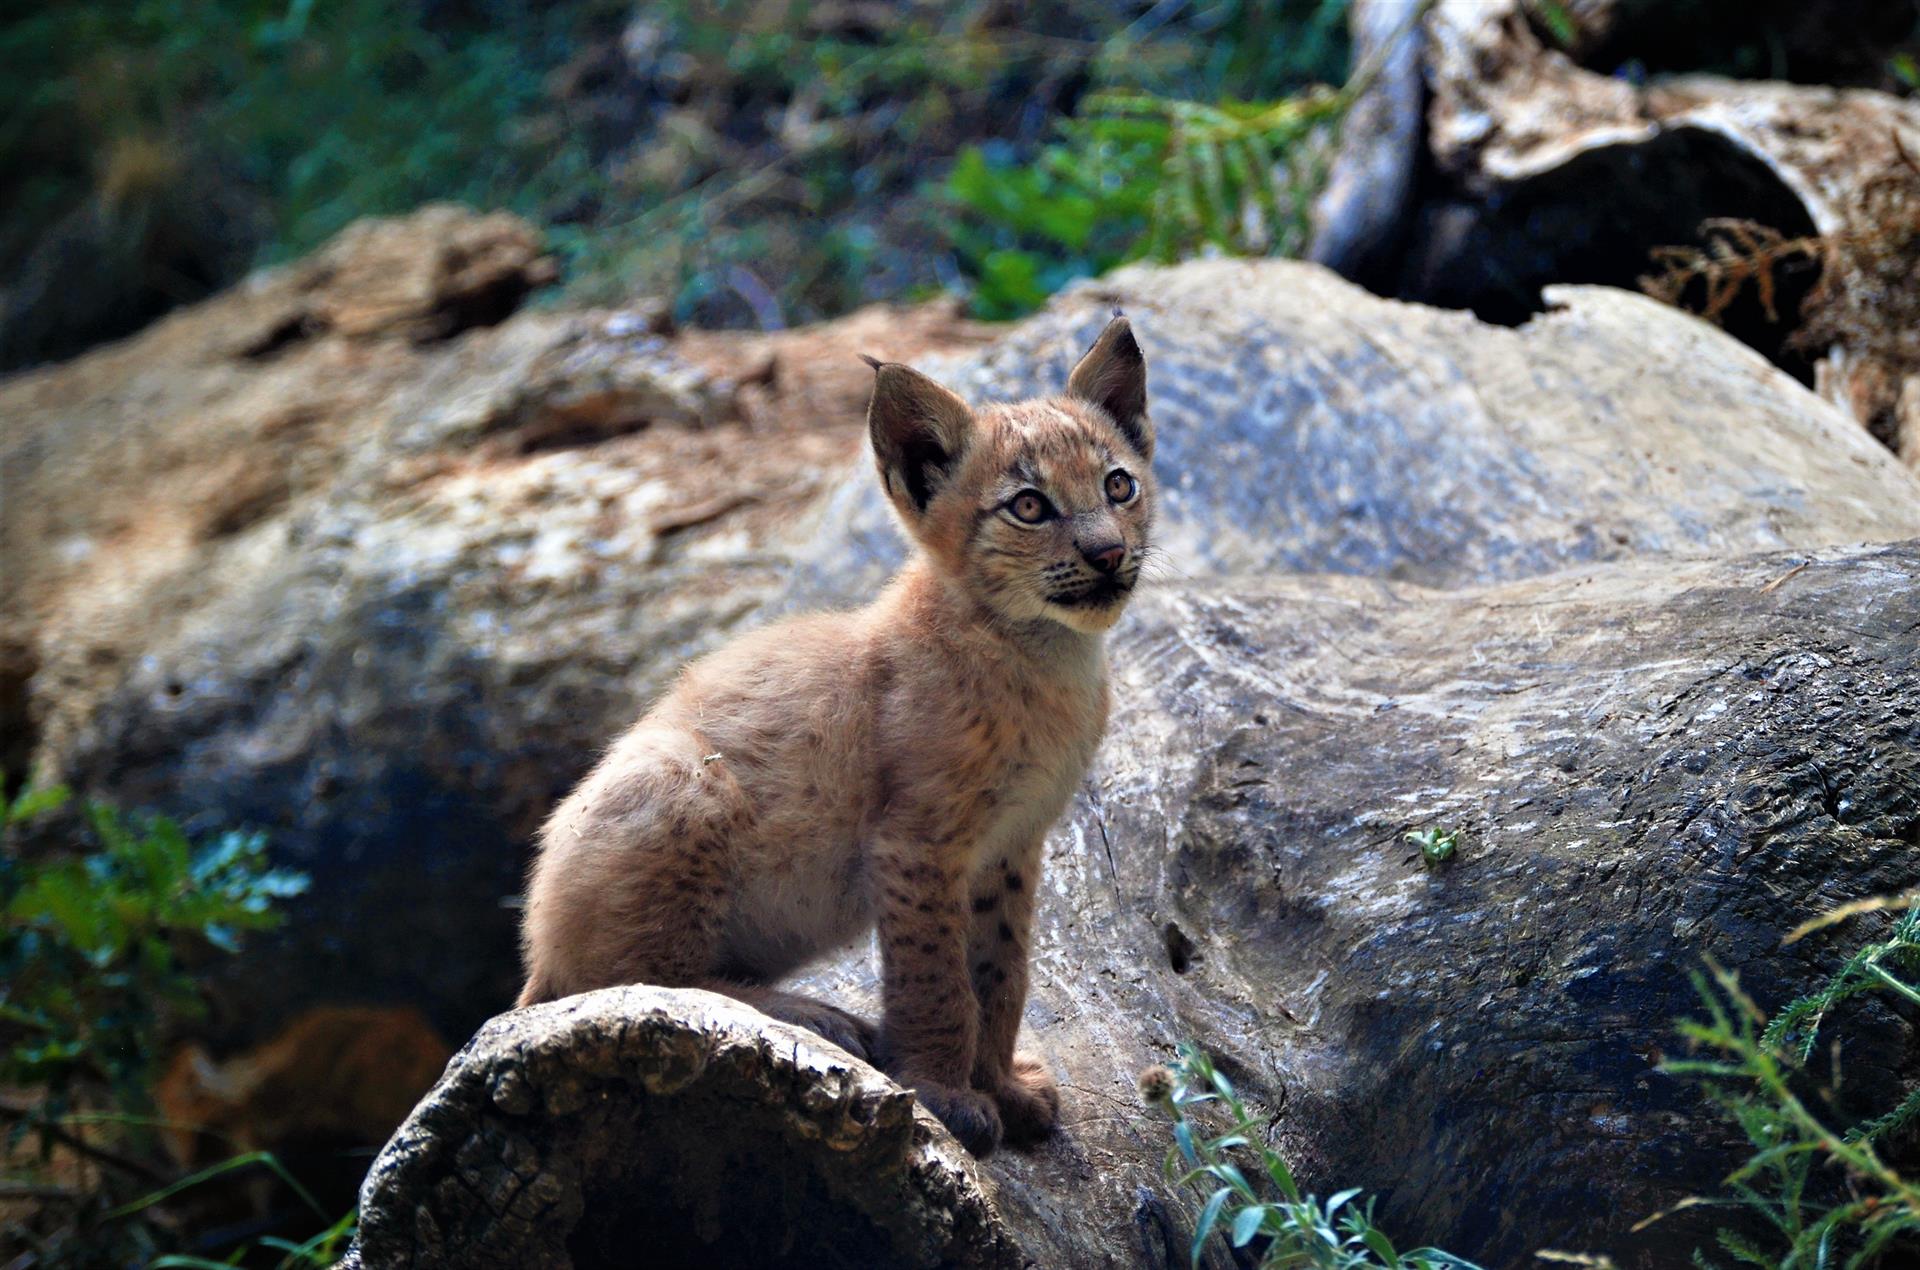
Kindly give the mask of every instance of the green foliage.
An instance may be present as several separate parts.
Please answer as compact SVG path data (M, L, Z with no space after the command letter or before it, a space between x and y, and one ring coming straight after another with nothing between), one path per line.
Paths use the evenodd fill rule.
M1359 1189L1344 1190L1324 1200L1302 1191L1283 1156L1266 1145L1254 1145L1258 1124L1230 1082L1196 1046L1182 1045L1171 1069L1152 1069L1141 1078L1142 1095L1172 1117L1174 1144L1167 1152L1164 1169L1172 1186L1192 1192L1201 1202L1190 1251L1193 1265L1199 1266L1210 1238L1217 1233L1235 1249L1254 1248L1263 1269L1306 1267L1336 1270L1476 1270L1470 1262L1430 1247L1401 1253L1372 1219L1372 1200L1361 1203ZM1211 1133L1202 1127L1197 1110L1214 1103L1228 1121L1222 1132ZM1257 1166L1251 1179L1239 1162Z
M0 91L13 106L0 130L0 173L18 196L8 211L7 233L26 232L95 197L124 192L129 175L112 170L130 139L144 138L170 157L149 180L201 183L216 173L251 190L267 218L264 257L276 260L308 251L360 215L407 212L426 200L452 199L540 214L591 175L591 157L582 143L559 130L526 127L546 99L544 74L566 57L583 31L619 9L612 2L555 8L483 1L458 7L459 19L433 25L428 7L385 0L82 0L38 7L0 30Z
M437 198L517 211L539 224L566 265L571 296L589 303L664 294L684 321L776 325L954 285L977 291L981 311L1024 311L1065 279L1124 260L1219 240L1234 249L1281 250L1298 235L1292 176L1278 177L1260 159L1291 134L1266 106L1303 85L1338 78L1346 58L1345 0L1219 0L1140 13L1091 0L1050 0L1009 10L993 1L829 8L794 0L673 0L636 9L624 0L578 0L536 7L489 0L453 5L401 0L82 0L38 9L0 29L0 89L14 108L0 124L0 175L11 195L0 215L0 263L14 262L80 213L117 217L114 238L141 242L121 268L158 270L160 289L181 300L227 279L176 277L178 243L237 240L240 260L279 261L308 251L357 216L400 213ZM998 178L1029 168L1037 177L969 209L982 161ZM1084 185L1083 235L1043 212L1045 201ZM948 199L944 173L970 144L976 153ZM1160 199L1147 189L1158 173L1189 174Z
M234 952L240 932L269 929L279 921L272 904L305 890L305 877L267 867L263 836L229 832L198 849L166 818L134 822L96 803L85 812L99 846L85 855L31 861L0 856L0 910L6 918L0 951L0 1084L44 1088L58 1108L77 1087L108 1092L124 1107L139 1098L151 1075L153 1031L162 1016L180 1017L200 1008L191 962L209 951ZM63 790L29 791L0 811L9 825L56 809L66 801Z
M1812 1057L1818 1031L1827 1014L1843 1001L1860 994L1875 991L1890 992L1920 1005L1920 993L1909 981L1920 973L1920 910L1909 910L1898 920L1887 939L1866 944L1856 951L1831 979L1814 992L1792 1001L1770 1021L1760 1041L1767 1049L1787 1051L1801 1064Z
M1315 81L1333 77L1332 29L1344 19L1345 4L1325 0L1315 5L1276 6L1264 35L1265 60L1244 57L1260 5L1222 5L1233 54L1210 66L1213 72L1178 86L1195 96L1170 92L1147 72L1091 93L1055 129L1055 136L1030 154L992 143L962 150L940 192L950 214L944 230L972 284L973 310L982 317L1008 318L1030 311L1065 282L1136 260L1170 261L1209 252L1237 255L1297 255L1309 241L1311 203L1324 184L1339 125L1378 67L1357 67L1340 91ZM1095 60L1096 66L1117 67L1132 51L1124 31Z
M83 809L93 840L84 850L27 858L0 854L0 1084L11 1096L0 1108L9 1127L5 1146L16 1161L30 1144L47 1177L27 1183L45 1190L44 1225L7 1231L34 1245L39 1266L89 1266L143 1259L167 1244L171 1225L154 1216L176 1195L226 1173L259 1166L276 1173L317 1212L303 1188L266 1152L247 1153L188 1177L167 1181L150 1130L157 1126L150 1095L163 1028L204 1009L195 974L208 960L237 951L241 934L272 929L280 920L275 905L305 891L305 876L269 867L262 836L231 831L197 846L165 818L130 818L97 803ZM64 789L42 788L0 802L0 830L55 813L70 801ZM96 1169L97 1185L77 1188L66 1181L75 1166L55 1166L59 1154ZM137 1185L145 1194L117 1202Z
M1349 95L1318 87L1278 101L1198 103L1135 93L1103 93L1087 98L1079 115L1058 125L1062 136L1025 161L1004 150L973 146L959 155L943 190L957 214L948 231L975 280L974 308L982 317L1011 317L1029 311L1065 282L1135 259L1171 260L1213 249L1236 255L1297 254L1306 242L1310 204L1324 180L1324 136L1346 111Z
M1420 830L1408 832L1404 836L1405 840L1419 848L1421 862L1430 867L1452 860L1455 856L1464 831L1431 826Z
M1887 69L1889 75L1896 83L1909 92L1920 92L1920 59L1916 59L1915 55L1909 52L1901 51L1890 58Z
M271 1236L260 1237L254 1246L261 1250L281 1252L283 1256L274 1264L274 1270L329 1270L344 1256L357 1230L357 1210L345 1215L311 1238L299 1243ZM164 1255L148 1263L148 1270L225 1270L240 1263L244 1249L223 1261L181 1254Z
M1920 1087L1912 1090L1885 1112L1842 1129L1833 1123L1832 1090L1819 1088L1807 1066L1822 1024L1836 1005L1865 992L1883 992L1920 1003L1920 910L1908 910L1885 937L1861 947L1826 985L1786 1006L1770 1022L1740 986L1736 975L1709 961L1709 975L1693 977L1708 1018L1683 1023L1681 1031L1704 1056L1666 1062L1663 1070L1696 1078L1746 1137L1753 1153L1727 1180L1731 1200L1689 1200L1685 1206L1719 1202L1739 1205L1762 1219L1773 1234L1763 1247L1734 1229L1718 1232L1719 1249L1735 1263L1792 1270L1799 1267L1864 1267L1883 1263L1895 1251L1910 1259L1920 1246L1920 1188L1899 1174L1881 1155L1887 1140L1920 1119ZM1847 1193L1835 1199L1820 1183L1837 1175L1846 1178ZM1705 1253L1695 1253L1697 1265L1715 1265Z
M711 112L690 108L675 120L685 135L649 145L632 166L643 186L639 216L595 235L616 264L593 272L675 293L678 314L698 320L728 304L727 293L764 289L758 320L838 312L865 300L959 283L972 293L976 312L997 316L1028 311L1065 282L1127 258L1155 207L1139 182L1114 190L1110 166L1071 143L1035 147L1049 118L1081 91L1060 86L1083 80L1094 99L1172 107L1171 93L1212 100L1337 74L1345 53L1345 0L1230 0L1138 19L1086 0L1052 0L1009 13L977 0L950 6L903 6L854 35L816 32L806 5L679 0L651 18L701 83L732 98L725 145L711 137ZM802 125L764 131L751 120L800 120ZM577 285L604 294L604 281ZM946 168L952 180L925 178Z

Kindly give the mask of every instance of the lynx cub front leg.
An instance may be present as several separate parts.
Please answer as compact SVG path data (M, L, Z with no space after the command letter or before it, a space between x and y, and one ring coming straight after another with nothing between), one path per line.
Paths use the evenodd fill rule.
M981 1023L971 1084L995 1098L1008 1142L1033 1142L1048 1135L1058 1123L1059 1097L1056 1083L1038 1058L1016 1052L1015 1043L1028 990L1028 964L1035 889L1041 866L1041 843L1036 839L1027 849L1001 859L974 882L968 960Z
M876 851L877 923L881 950L884 1017L879 1045L887 1071L914 1093L970 1151L984 1156L998 1144L1003 1130L994 1099L970 1087L979 1038L978 1010L966 970L968 926L964 883L958 873L931 861L931 852L916 843Z

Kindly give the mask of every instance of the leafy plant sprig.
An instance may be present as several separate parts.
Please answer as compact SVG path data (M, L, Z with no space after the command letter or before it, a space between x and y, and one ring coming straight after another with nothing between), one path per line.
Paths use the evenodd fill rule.
M1201 1198L1190 1251L1192 1264L1199 1267L1209 1238L1217 1232L1236 1250L1261 1244L1259 1265L1265 1270L1313 1266L1317 1270L1478 1270L1471 1262L1430 1247L1402 1253L1373 1219L1373 1202L1353 1187L1323 1199L1303 1191L1282 1154L1256 1142L1257 1122L1229 1080L1199 1047L1182 1043L1171 1066L1151 1068L1140 1079L1141 1097L1172 1117L1174 1143L1165 1156L1164 1169L1171 1185ZM1208 1133L1194 1112L1206 1104L1216 1104L1228 1122L1224 1132ZM1257 1161L1256 1183L1235 1159Z
M154 1144L151 1090L164 1026L205 1008L196 971L205 960L234 952L241 934L277 926L280 902L304 892L306 877L270 866L261 834L230 832L196 846L172 820L129 817L97 803L82 809L93 840L56 854L0 855L0 1085L9 1095L0 1105L9 1165L26 1171L7 1183L38 1195L42 1210L6 1219L0 1244L27 1243L43 1268L141 1264L179 1239L176 1214L166 1211L179 1195L226 1175L260 1168L274 1174L317 1213L320 1206L270 1151L250 1151L178 1179ZM346 1225L321 1212L330 1229L301 1245L261 1238L259 1246L281 1252L287 1270L331 1264ZM53 814L71 802L67 790L49 786L0 800L0 830ZM150 1264L214 1265L180 1254Z
M1881 990L1914 1002L1920 966L1920 909L1908 909L1885 937L1862 946L1823 986L1789 1003L1770 1021L1740 985L1736 974L1709 960L1706 974L1693 977L1708 1017L1680 1025L1701 1057L1668 1060L1662 1070L1701 1080L1709 1096L1742 1131L1752 1149L1748 1159L1725 1180L1731 1197L1693 1197L1640 1223L1640 1230L1682 1208L1709 1205L1737 1205L1760 1217L1774 1234L1767 1248L1740 1231L1721 1229L1716 1243L1735 1263L1792 1270L1798 1267L1868 1267L1897 1247L1909 1255L1920 1245L1920 1188L1890 1165L1881 1152L1888 1138L1920 1120L1920 1087L1908 1091L1890 1110L1841 1130L1809 1099L1807 1066L1822 1024L1836 1004L1863 993ZM1848 1194L1833 1201L1817 1186L1816 1170L1835 1165L1848 1182ZM1715 1264L1698 1251L1694 1261L1705 1268Z
M1011 317L1032 309L1067 281L1138 259L1171 260L1212 249L1235 255L1297 254L1306 242L1311 201L1323 182L1326 154L1305 143L1344 114L1349 98L1342 92L1319 87L1276 101L1188 102L1139 92L1109 92L1090 95L1078 116L1059 123L1060 140L1043 146L1033 160L1018 164L991 147L970 147L959 154L943 189L949 204L962 213L946 228L975 283L975 310L988 317Z
M974 283L974 308L982 317L1013 317L1029 311L1066 282L1139 259L1170 261L1212 250L1230 255L1298 255L1309 241L1312 202L1324 185L1339 124L1377 77L1394 40L1388 40L1338 88L1319 83L1276 99L1191 101L1133 89L1090 93L1075 116L1057 124L1058 138L1021 163L1003 148L970 147L959 154L942 192L959 215L945 228ZM1408 21L1419 21L1430 2L1415 5Z
M1419 858L1424 865L1432 867L1455 859L1464 831L1431 826L1420 830L1407 832L1404 836L1405 840L1419 848Z
M268 866L264 835L230 831L197 848L171 819L134 820L98 803L84 809L98 849L32 861L0 856L0 1026L0 1085L43 1087L58 1108L77 1084L90 1084L123 1106L138 1105L151 1072L153 1031L163 1015L190 1016L201 1006L190 962L204 951L235 952L241 932L271 929L281 918L274 905L306 890L305 876ZM69 800L64 789L29 791L0 810L0 823L14 824L56 811Z

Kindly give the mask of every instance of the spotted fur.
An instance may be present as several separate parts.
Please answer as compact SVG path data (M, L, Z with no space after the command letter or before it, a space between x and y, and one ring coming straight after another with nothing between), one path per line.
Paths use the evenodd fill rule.
M882 483L919 550L884 592L863 610L797 619L754 633L693 664L554 812L541 831L522 938L528 974L521 1005L627 981L714 989L811 1029L897 1075L975 1152L1048 1133L1058 1118L1058 1092L1044 1065L1013 1048L1024 1004L1042 841L1083 776L1103 732L1109 704L1103 641L1137 583L1157 501L1142 356L1125 319L1117 316L1074 370L1065 395L978 410L909 367L878 363L868 425ZM877 926L885 1017L878 1028L834 1006L773 988L777 981Z

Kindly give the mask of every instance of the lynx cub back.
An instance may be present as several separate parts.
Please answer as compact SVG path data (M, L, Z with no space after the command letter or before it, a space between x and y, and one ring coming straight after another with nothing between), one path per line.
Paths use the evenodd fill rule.
M883 593L863 610L793 620L752 634L690 665L674 687L614 746L542 827L522 937L528 974L520 1005L622 982L701 987L725 993L875 1061L904 1083L975 1153L1052 1130L1059 1096L1043 1065L1013 1049L1027 990L1028 947L1044 837L1082 778L1103 733L1109 705L1102 634L1118 619L1138 579L1156 503L1143 357L1125 318L1116 316L1071 374L1064 396L976 409L909 367L878 363L868 425L882 484L919 550ZM878 924L884 1016L879 1026L772 984Z

